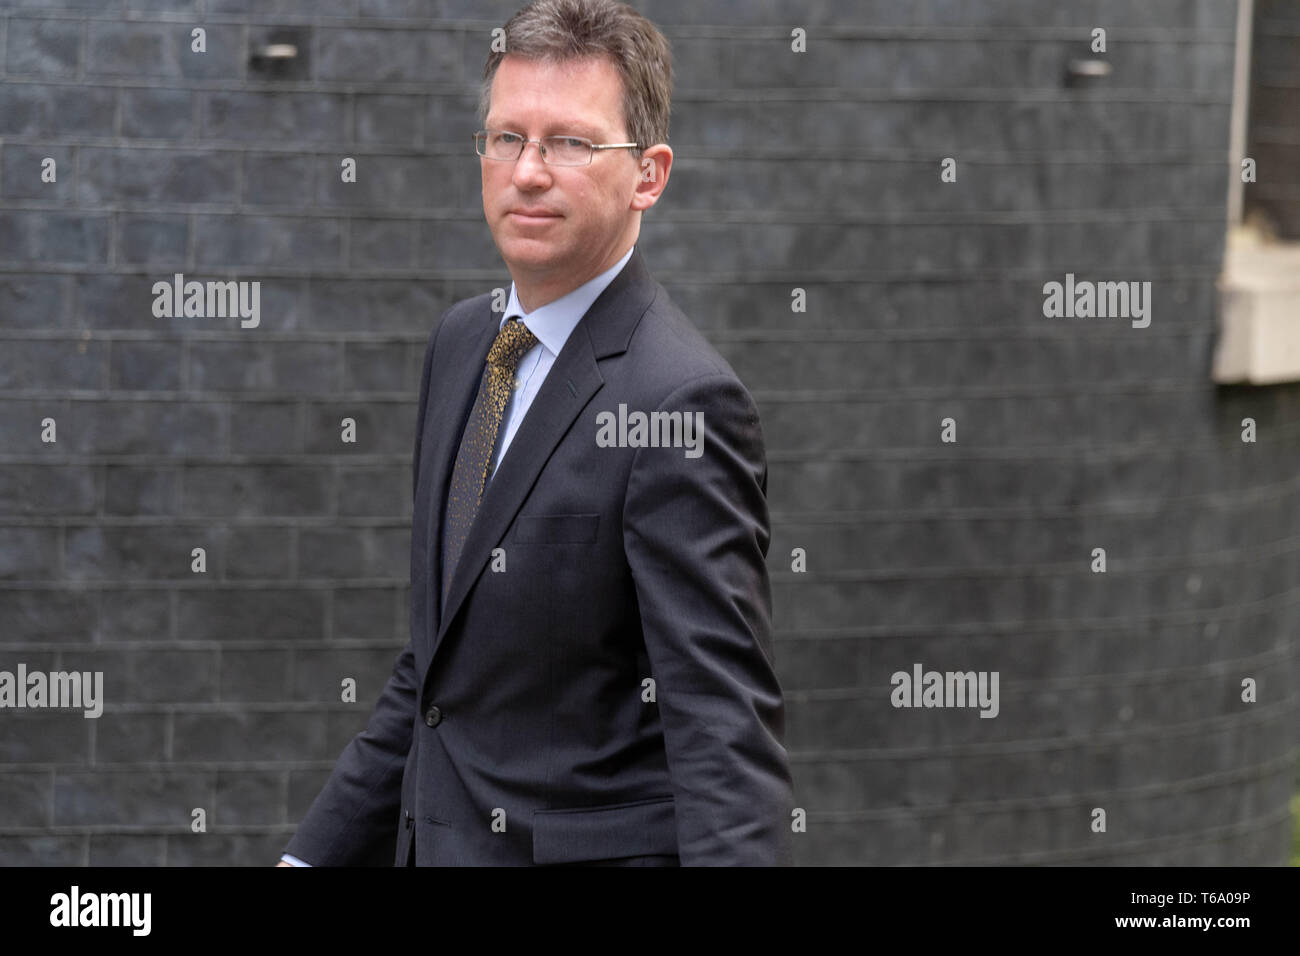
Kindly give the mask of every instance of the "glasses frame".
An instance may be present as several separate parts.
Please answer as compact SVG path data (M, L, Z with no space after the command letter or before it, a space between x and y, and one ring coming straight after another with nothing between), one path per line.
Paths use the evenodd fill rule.
M539 146L539 154L544 164L564 168L578 168L592 164L596 150L628 148L641 148L639 143L595 144L586 137L566 134L557 134L535 140L525 138L522 134L511 130L490 128L479 130L473 134L476 154L485 159L504 162L517 162L522 156L528 144L535 143ZM590 150L587 162L574 164L566 163L554 163L547 159L544 141L548 139L569 139L580 140L589 146ZM519 151L511 160L489 156L479 150L479 138L494 132L518 136L521 141ZM486 139L484 139L484 148L486 148Z

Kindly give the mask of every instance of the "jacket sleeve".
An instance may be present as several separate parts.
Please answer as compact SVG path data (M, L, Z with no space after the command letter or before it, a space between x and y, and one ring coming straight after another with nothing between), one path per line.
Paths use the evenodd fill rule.
M413 727L419 691L412 644L410 640L394 662L393 669L365 729L350 741L337 761L333 771L284 851L314 866L347 865L391 865L396 854L403 771L412 743ZM425 353L417 416L413 472L413 491L418 488L421 451L434 348L442 319L431 333Z
M682 447L641 447L634 456L623 516L625 545L637 595L646 650L652 669L673 789L680 858L683 865L790 865L793 861L791 824L792 784L784 742L784 702L772 661L770 584L765 561L770 535L766 496L766 460L757 409L749 393L733 375L718 372L682 384L661 403L659 411L703 412L703 454L690 458Z

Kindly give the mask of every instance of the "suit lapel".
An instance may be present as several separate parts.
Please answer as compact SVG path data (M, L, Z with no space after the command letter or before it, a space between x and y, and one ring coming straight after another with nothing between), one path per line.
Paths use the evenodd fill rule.
M434 617L439 623L430 658L431 662L449 626L486 564L493 548L499 546L549 458L584 407L603 384L597 360L625 351L635 327L655 296L656 288L637 249L627 264L590 307L566 341L486 488L448 589L447 603ZM438 476L430 509L430 547L439 552L428 583L434 596L439 596L442 568L441 541L441 513L460 439L461 427L441 429L436 454ZM467 337L466 355L458 354L466 369L449 391L460 415L454 419L463 427L475 397L488 351L496 334L499 317L488 311L483 323L488 333Z
M441 545L442 512L461 435L476 396L488 352L497 332L495 322L485 321L474 325L473 333L447 343L451 353L446 362L439 360L439 367L450 370L442 381L430 389L430 405L425 415L433 440L423 443L421 468L422 484L427 483L427 490L421 489L427 510L425 526L428 566L426 599L431 621L438 622L441 611L442 552Z

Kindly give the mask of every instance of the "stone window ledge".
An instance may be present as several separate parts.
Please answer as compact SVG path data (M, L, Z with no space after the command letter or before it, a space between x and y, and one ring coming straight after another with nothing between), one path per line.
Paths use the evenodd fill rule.
M1226 244L1224 269L1218 281L1220 321L1213 366L1213 381L1223 384L1265 384L1300 381L1300 242L1269 241L1243 229L1230 230Z

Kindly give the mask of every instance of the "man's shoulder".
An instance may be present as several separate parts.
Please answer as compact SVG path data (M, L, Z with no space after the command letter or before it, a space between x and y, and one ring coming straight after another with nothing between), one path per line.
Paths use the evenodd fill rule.
M501 290L491 290L483 293L456 301L445 309L439 321L439 327L446 326L453 330L480 323L488 316L492 314L492 306L494 298L498 298Z
M724 378L744 387L733 367L671 298L663 287L656 282L656 293L631 338L625 358L652 390L665 397L694 381Z
M615 366L602 370L625 387L632 387L638 394L637 400L643 403L665 399L683 386L698 380L725 379L745 388L734 369L671 297L665 288L646 271L642 279L640 302L648 302L627 342L627 348ZM463 341L501 314L492 307L500 292L492 290L451 303L431 333L445 342ZM575 329L575 334L592 320L601 321L598 304L592 308Z

